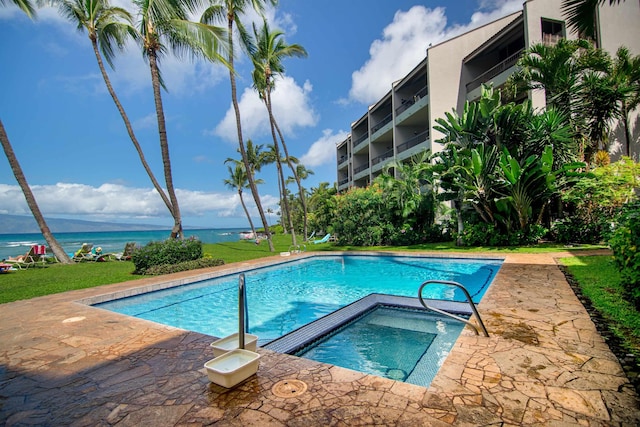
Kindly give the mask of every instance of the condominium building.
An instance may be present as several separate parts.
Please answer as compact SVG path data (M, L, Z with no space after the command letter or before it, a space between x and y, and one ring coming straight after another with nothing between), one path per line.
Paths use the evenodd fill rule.
M437 153L443 146L435 142L443 136L434 129L435 120L454 110L461 112L467 100L472 101L479 98L482 83L491 83L496 89L505 84L509 76L516 71L516 64L525 49L537 43L556 43L561 37L573 39L578 36L568 30L560 9L561 0L529 0L524 2L522 10L435 45L427 47L424 59L409 73L398 81L390 82L390 91L370 107L367 112L353 123L348 137L337 144L337 180L339 192L352 187L366 187L390 161L405 161L415 154L427 149ZM640 3L634 0L611 6L607 3L599 8L597 15L597 45L614 55L619 46L627 46L634 55L640 54ZM531 91L528 95L534 108L545 107L544 91Z

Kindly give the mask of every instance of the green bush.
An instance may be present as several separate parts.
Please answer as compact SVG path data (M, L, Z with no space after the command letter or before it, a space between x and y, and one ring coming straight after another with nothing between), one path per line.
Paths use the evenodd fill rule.
M147 269L145 273L147 275L161 275L204 268L219 266L225 264L223 260L211 258L201 258L196 260L183 262L176 264L166 264L153 266Z
M564 218L553 222L551 226L551 234L554 240L559 243L583 243L596 244L605 240L609 233L611 219L604 215L588 220L583 216L575 215L570 217Z
M640 200L626 205L617 219L617 223L615 229L609 242L613 253L615 262L620 271L623 285L633 300L637 308L640 309L640 252L637 251L640 247Z
M145 246L135 251L132 256L132 260L135 266L134 274L145 274L148 269L154 266L177 264L187 261L193 261L202 257L202 243L193 237L185 240L170 239L158 242L150 242Z
M462 246L505 246L528 245L537 243L547 232L545 228L537 224L530 224L523 230L516 230L509 233L505 233L501 231L494 225L482 222L483 223L465 224L461 238Z

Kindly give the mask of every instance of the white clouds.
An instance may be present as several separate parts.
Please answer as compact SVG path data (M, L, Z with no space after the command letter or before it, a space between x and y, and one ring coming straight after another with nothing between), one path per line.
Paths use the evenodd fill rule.
M132 188L117 184L104 184L98 187L72 183L58 183L54 185L44 185L32 186L32 190L40 208L45 216L79 216L86 220L102 221L111 219L166 218L170 217L168 210L155 190L150 188ZM179 201L182 217L196 217L206 215L245 218L236 192L214 193L176 189L176 195ZM21 190L17 185L0 184L0 213L4 214L29 215L30 213ZM260 195L264 207L277 207L277 198L270 195ZM252 215L257 215L257 210L250 195L244 199Z
M322 137L312 143L308 151L300 159L301 163L308 167L313 167L328 163L335 159L336 151L336 144L346 139L348 132L340 131L334 134L332 130L326 128L323 132Z
M312 86L307 80L301 88L292 77L285 76L278 80L272 95L273 113L280 129L286 136L294 133L296 128L314 127L319 119L311 104L310 95L312 91ZM239 100L239 106L241 113L243 135L245 139L255 139L270 135L270 130L267 110L257 94L252 88L246 87ZM223 118L212 133L230 142L237 140L237 133L235 115L231 105Z
M374 40L369 48L370 57L363 66L352 74L352 86L349 93L350 100L368 104L375 102L391 89L391 84L405 75L423 59L429 44L435 44L521 9L523 0L484 0L481 5L484 9L473 14L468 24L447 27L446 9L442 7L431 9L421 6L415 6L407 11L397 11L393 20L383 31L382 39Z

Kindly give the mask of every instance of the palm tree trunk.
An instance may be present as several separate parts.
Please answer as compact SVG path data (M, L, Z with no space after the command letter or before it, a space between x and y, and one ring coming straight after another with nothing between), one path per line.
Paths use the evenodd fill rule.
M239 147L246 172L251 170L245 148L242 133L241 120L239 107L237 99L236 80L235 82L233 39L233 13L229 12L228 18L229 66L229 70L231 86L232 102L234 109L236 120L238 140ZM271 252L275 251L268 223L265 215L254 179L251 173L247 174L251 192L255 202L268 240L269 248Z
M306 199L303 188L301 184L301 180L290 158L286 144L282 133L275 119L270 112L271 119L273 120L273 123L281 141L287 162L289 166L292 171L294 178L298 187L301 204L303 208L303 237L306 239L308 235L308 215L307 208Z
M105 68L95 39L91 38L93 48L103 79L110 94L124 122L126 129L135 148L139 156L140 160L154 187L167 207L173 217L173 207L163 188L160 185L147 162L141 147L135 135L131 124L126 113L117 96L113 88Z
M272 136L274 143L274 147L276 158L276 163L278 172L283 188L283 199L282 197L287 214L287 218L292 237L292 245L297 245L296 235L288 200L286 189L286 182L283 175L282 166L279 149L279 144L276 135L271 105L270 90L270 85L267 85L265 100L266 103L270 121L270 125Z
M0 121L0 141L2 145L10 166L17 181L25 197L27 204L31 211L39 227L44 238L58 261L64 264L73 264L70 258L59 244L51 232L41 212L34 196L29 186L16 156L13 150L1 120Z
M150 48L148 53L154 96L157 118L161 152L163 161L165 181L172 208L172 215L174 219L174 225L171 232L170 238L184 238L180 211L173 183L169 150L164 111L162 101L161 94L159 73L157 63L156 52Z
M240 197L241 204L249 222L250 226L252 232L254 237L257 236L255 228L248 210L245 203L243 199L242 190L238 188L239 199Z

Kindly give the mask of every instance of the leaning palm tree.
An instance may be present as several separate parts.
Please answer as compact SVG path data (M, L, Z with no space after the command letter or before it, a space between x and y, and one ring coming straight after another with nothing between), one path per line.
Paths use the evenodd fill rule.
M230 73L230 79L232 102L236 119L237 134L240 153L246 170L250 169L246 151L242 132L241 119L237 95L235 72L233 68L234 62L234 47L233 43L234 23L237 25L241 35L247 34L239 17L243 14L247 6L251 5L253 9L262 14L266 4L276 5L278 0L219 0L219 2L206 9L201 18L201 22L205 23L209 23L226 18L227 23L228 53L228 62ZM251 174L248 174L249 185L261 219L271 252L275 251L272 240L267 219L260 198L256 184Z
M273 112L271 98L271 93L274 88L274 81L276 77L284 73L284 67L281 60L286 57L303 57L308 54L303 47L297 44L287 45L283 39L284 33L279 30L271 31L266 20L263 18L263 24L259 32L254 24L253 27L255 44L251 43L246 44L254 65L253 79L255 88L264 102L268 112L272 136L274 143L276 158L280 160L276 130L277 124ZM277 128L285 154L285 158L297 184L304 213L304 235L307 235L306 206L302 185L290 156L282 134ZM293 244L296 245L295 233L292 228ZM284 198L285 204L288 198Z
M33 215L48 245L59 262L66 264L72 264L73 262L57 241L51 232L40 210L34 195L29 186L25 176L14 152L1 120L0 121L0 141L13 173L25 197L27 204Z
M203 6L204 2L199 0L134 0L140 16L139 36L143 47L143 54L149 65L150 69L156 112L160 144L166 188L171 204L174 223L171 233L172 238L183 238L182 220L173 182L168 139L160 86L164 86L160 73L159 62L167 49L166 43L171 47L173 52L177 54L188 53L194 56L199 56L228 65L221 55L221 46L224 46L224 30L218 27L189 21L188 16L195 13Z
M228 187L237 191L240 199L240 201L251 228L253 236L257 236L255 228L252 220L243 198L243 189L248 188L248 177L242 161L234 160L235 167L227 166L229 174L229 178L224 180L224 184ZM256 184L264 182L260 179L255 180Z
M137 33L133 27L131 14L123 8L110 6L107 0L54 0L59 12L70 21L76 24L79 31L86 30L90 41L102 76L108 91L112 98L122 118L129 136L144 168L154 187L173 216L174 209L170 199L156 178L147 161L141 146L135 134L130 121L112 85L104 64L103 57L113 70L114 46L122 51L128 38L137 39Z

